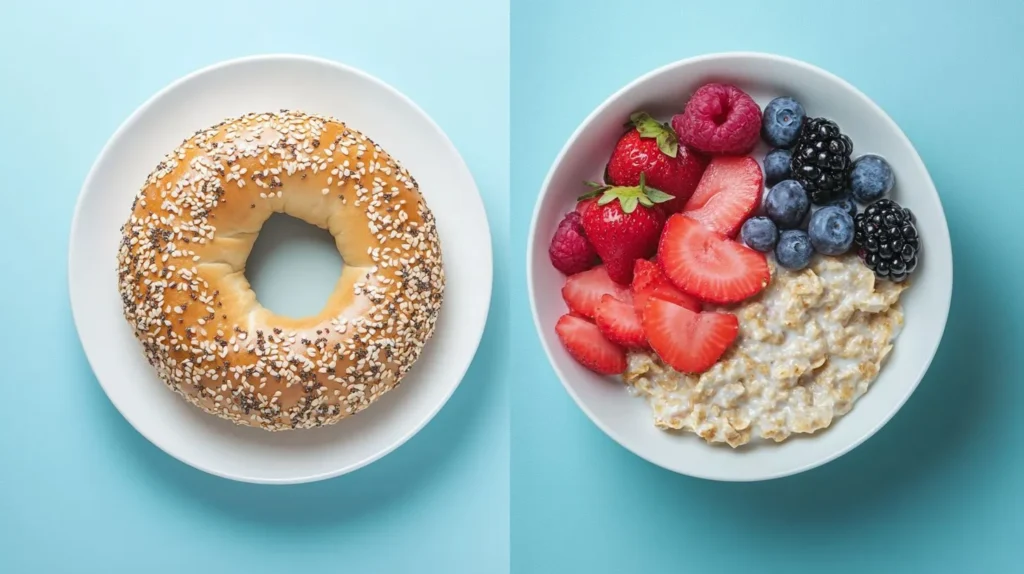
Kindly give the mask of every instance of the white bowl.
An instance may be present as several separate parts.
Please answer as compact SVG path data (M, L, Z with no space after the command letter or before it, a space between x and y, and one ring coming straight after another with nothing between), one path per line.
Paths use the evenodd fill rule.
M949 234L939 197L923 162L899 127L870 99L842 79L806 63L773 55L750 53L729 53L708 55L676 62L640 77L610 97L584 120L567 142L548 173L535 208L527 255L528 288L535 324L552 366L570 395L597 426L624 447L648 461L678 473L715 480L748 481L769 479L797 473L821 465L853 449L883 426L907 400L928 369L941 338L946 323L952 290L952 258ZM631 112L642 109L664 118L679 112L694 89L709 81L728 81L746 90L762 107L776 96L791 95L804 105L809 116L832 117L853 140L856 155L871 153L883 155L894 168L897 182L891 197L914 211L922 241L922 258L911 289L903 297L906 325L875 383L847 415L812 436L795 437L781 444L763 443L737 450L709 445L692 434L670 434L654 427L648 402L629 395L624 385L584 369L567 354L555 335L554 324L567 309L559 293L566 278L551 266L546 249L561 216L572 208L583 181L601 179L605 163ZM760 159L768 148L762 144L753 153Z
M469 170L446 135L419 107L393 88L360 71L333 62L301 56L260 56L225 62L190 74L159 92L132 114L106 144L83 185L72 224L69 255L69 288L74 321L92 369L113 404L141 434L173 457L204 471L227 478L260 483L306 482L340 475L375 461L411 438L440 410L459 384L476 351L486 321L492 285L492 250L484 206ZM131 202L150 170L172 149L195 130L250 111L270 111L285 108L336 116L380 143L414 175L436 217L447 276L446 293L435 334L404 383L359 414L326 428L276 433L239 426L200 411L170 391L159 381L124 319L116 283L115 260L122 225L130 211Z

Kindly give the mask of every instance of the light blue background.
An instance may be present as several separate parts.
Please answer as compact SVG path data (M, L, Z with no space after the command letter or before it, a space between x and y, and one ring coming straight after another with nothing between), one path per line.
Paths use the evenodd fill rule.
M512 222L513 250L512 329L517 368L512 407L512 551L514 572L713 572L946 573L1024 572L1024 378L1020 365L1024 341L1024 273L1021 256L1024 197L1021 169L1024 2L1014 1L795 1L733 0L610 2L512 0ZM956 283L947 331L931 370L905 408L876 436L842 459L804 475L761 484L721 484L677 476L638 459L601 433L566 395L543 356L528 310L523 263L529 221L540 184L561 146L587 114L613 92L641 74L672 61L697 54L734 49L777 52L815 63L851 81L883 107L907 133L926 162L941 195L953 240Z
M156 572L395 572L495 573L508 572L509 483L507 383L508 185L508 7L506 2L417 1L331 2L208 1L168 2L1 2L0 7L0 174L0 192L5 216L0 227L0 274L0 396L5 407L0 422L0 574ZM351 475L313 485L267 487L239 484L208 476L174 461L140 437L111 406L88 368L71 323L66 283L67 237L77 193L96 155L117 126L155 91L192 70L228 58L271 52L307 53L348 63L374 74L416 100L447 132L468 162L485 199L496 251L494 303L480 353L453 399L421 433L391 455Z

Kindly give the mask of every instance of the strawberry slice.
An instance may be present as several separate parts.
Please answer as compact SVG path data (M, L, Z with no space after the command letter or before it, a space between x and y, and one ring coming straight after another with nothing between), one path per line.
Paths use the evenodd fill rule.
M604 337L596 325L582 318L571 315L563 315L556 324L555 330L562 344L573 358L583 366L599 374L613 375L620 374L626 370L627 363L625 351Z
M631 303L621 301L610 295L604 295L596 309L595 322L602 334L613 343L630 348L647 348L648 346L641 322L640 315Z
M663 361L677 371L684 373L701 373L711 368L721 357L738 335L738 320L733 314L713 312L696 313L686 308L664 300L650 298L644 311L642 323L650 345Z
M631 295L628 289L611 280L603 265L569 276L562 290L562 295L569 308L573 313L590 319L594 319L596 307L600 304L603 295L610 294L617 299L624 301L631 301Z
M674 285L684 292L703 301L722 304L739 302L758 293L766 287L770 279L770 272L765 255L711 231L696 221L681 213L671 217L666 224L659 244L658 261L665 274Z
M756 160L748 156L722 156L712 159L693 194L687 202L682 212L712 230L729 237L735 236L744 222L760 205L763 186L763 173Z
M649 297L654 297L670 301L696 312L701 312L701 305L698 300L684 293L675 287L664 274L657 263L641 259L635 262L634 271L634 278L632 286L633 302L637 315L641 315Z

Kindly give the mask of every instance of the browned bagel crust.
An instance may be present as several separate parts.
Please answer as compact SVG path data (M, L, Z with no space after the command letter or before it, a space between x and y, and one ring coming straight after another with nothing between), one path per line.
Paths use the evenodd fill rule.
M433 333L443 298L445 281L435 221L410 174L369 138L333 118L283 110L276 113L247 114L195 133L158 164L135 199L118 252L118 285L126 318L161 380L191 403L235 423L275 430L327 426L363 409L400 383ZM336 289L321 314L299 319L278 316L259 305L244 275L244 264L262 224L275 212L285 212L331 231L346 264Z

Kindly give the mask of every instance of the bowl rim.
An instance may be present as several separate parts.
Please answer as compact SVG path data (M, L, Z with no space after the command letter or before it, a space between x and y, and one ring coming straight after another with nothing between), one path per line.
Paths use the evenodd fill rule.
M122 121L106 141L96 156L80 188L76 199L69 231L69 244L66 264L69 305L77 337L81 340L83 319L75 309L72 285L74 240L81 225L82 210L88 190L92 188L99 168L116 143L158 102L177 89L201 76L236 66L259 62L307 63L328 67L359 78L396 97L424 120L429 127L439 135L447 149L462 167L468 180L477 192L476 197L482 212L486 214L486 208L474 177L463 157L448 135L428 113L407 95L383 80L354 66L326 58L305 54L286 52L254 54L222 60L196 68L166 84L140 104ZM335 478L356 471L377 461L398 449L421 431L441 411L461 385L478 352L489 319L493 293L493 240L489 221L484 217L483 226L486 236L478 239L488 247L486 261L488 269L486 286L486 301L469 358L457 368L458 376L431 410L405 432L374 454L329 471L283 478L267 478L227 472L184 458L142 430L129 413L107 389L100 377L96 376L97 381L111 403L132 428L158 449L182 463L208 474L229 480L254 484L281 485L309 483ZM83 353L90 370L95 374L94 360L81 344Z
M553 161L541 185L535 203L528 234L525 260L527 289L534 326L549 363L564 389L593 424L622 447L647 462L673 472L701 479L725 482L751 482L771 480L801 473L826 464L853 450L875 434L892 419L914 392L929 369L944 335L951 304L954 279L952 249L949 254L950 280L942 306L943 322L942 332L926 356L912 384L908 385L904 393L872 427L845 446L825 455L787 470L746 477L727 476L710 472L684 472L633 450L627 445L622 436L595 415L566 381L566 376L558 367L541 325L534 288L533 264L537 238L537 226L543 201L549 192L552 178L568 152L586 128L608 108L636 87L656 77L691 65L713 61L746 59L775 62L799 68L838 84L882 118L911 150L912 160L925 175L923 182L933 193L941 216L941 232L951 246L947 219L937 189L918 151L900 127L878 104L846 80L831 72L802 60L772 53L751 51L729 51L703 54L671 62L640 75L611 94L583 119L566 141Z

